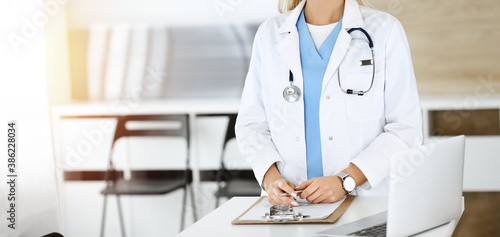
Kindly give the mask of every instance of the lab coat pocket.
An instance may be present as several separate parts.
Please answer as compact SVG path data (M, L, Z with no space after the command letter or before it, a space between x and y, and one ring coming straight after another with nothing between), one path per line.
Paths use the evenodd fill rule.
M346 113L349 120L356 121L367 121L377 119L383 115L384 109L383 76L383 72L376 72L371 89L362 96L353 94L345 94L346 98ZM367 91L370 86L372 79L372 73L367 74L348 74L346 77L346 86L345 90L351 89L357 91Z

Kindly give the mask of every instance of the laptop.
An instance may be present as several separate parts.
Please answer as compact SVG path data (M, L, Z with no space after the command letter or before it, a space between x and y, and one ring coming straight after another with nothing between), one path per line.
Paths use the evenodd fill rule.
M391 165L389 182L390 186L388 202L388 210L362 219L316 233L323 236L410 236L447 223L460 217L462 210L462 191L465 137L462 135L431 143L404 151L395 153L391 158Z

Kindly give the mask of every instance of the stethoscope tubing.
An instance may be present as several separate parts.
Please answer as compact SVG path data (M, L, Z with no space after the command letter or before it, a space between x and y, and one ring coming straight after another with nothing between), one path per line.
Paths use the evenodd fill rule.
M355 95L362 96L368 92L370 91L373 86L375 73L375 64L374 53L373 48L371 48L372 62L372 77L371 81L370 86L369 88L363 91L356 91L348 88L347 90L344 90L341 84L340 73L340 68L339 66L337 77L338 75L338 81L339 87L343 92L347 94L351 94Z
M340 68L339 66L338 73L338 81L339 87L344 93L349 94L361 96L370 91L373 86L375 73L375 68L374 45L371 36L369 35L367 31L361 28L352 28L347 31L350 35L353 31L359 30L357 31L360 31L365 35L368 40L368 44L370 48L372 57L372 76L370 86L367 90L362 91L358 91L351 89L344 90L341 84L340 73ZM290 85L286 87L283 93L283 96L286 101L290 102L294 102L298 100L297 98L298 96L299 98L301 93L299 88L293 85L294 77L293 79L293 74L291 70L289 70L289 81ZM285 91L291 87L296 88L295 94L292 96L293 95L284 96L286 95ZM289 99L293 97L297 99L291 100Z

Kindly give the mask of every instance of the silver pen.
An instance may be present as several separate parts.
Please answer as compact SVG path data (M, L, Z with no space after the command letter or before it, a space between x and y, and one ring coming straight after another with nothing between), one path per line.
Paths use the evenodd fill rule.
M278 195L281 197L285 196L289 197L291 195L287 193L283 193ZM296 191L295 191L297 195L297 196L301 196L299 195L305 190L298 190Z

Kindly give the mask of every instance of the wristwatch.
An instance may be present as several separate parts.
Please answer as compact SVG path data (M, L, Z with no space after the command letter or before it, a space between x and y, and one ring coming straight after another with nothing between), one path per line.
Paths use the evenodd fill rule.
M341 178L342 182L343 189L349 194L356 188L356 182L353 177L346 173L341 171L336 175Z

